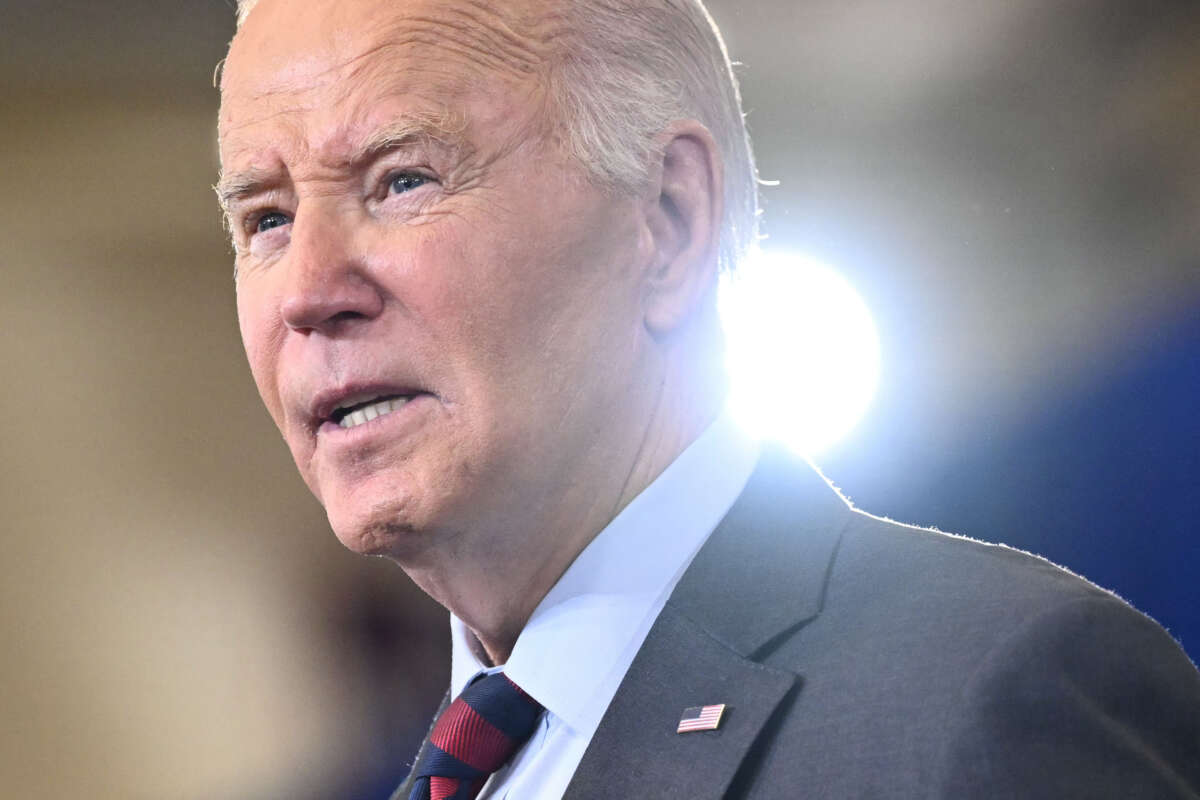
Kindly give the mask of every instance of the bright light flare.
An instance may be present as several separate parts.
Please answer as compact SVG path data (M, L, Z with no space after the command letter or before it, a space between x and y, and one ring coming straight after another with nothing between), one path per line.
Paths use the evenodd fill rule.
M854 427L868 407L879 381L880 351L876 329L866 305L849 283L834 270L806 256L759 251L722 282L719 305L727 336L727 366L731 383L730 407L741 424L756 435L777 439L798 452L812 456L828 448Z

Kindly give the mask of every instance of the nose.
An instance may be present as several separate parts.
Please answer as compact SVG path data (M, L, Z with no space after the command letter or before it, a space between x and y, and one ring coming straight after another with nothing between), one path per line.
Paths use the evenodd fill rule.
M352 221L342 219L325 209L314 209L307 215L298 214L293 224L285 268L285 287L281 302L281 315L288 328L301 332L321 331L329 333L356 320L369 320L379 315L383 308L383 299L378 288L370 279L365 268L366 260L356 247Z

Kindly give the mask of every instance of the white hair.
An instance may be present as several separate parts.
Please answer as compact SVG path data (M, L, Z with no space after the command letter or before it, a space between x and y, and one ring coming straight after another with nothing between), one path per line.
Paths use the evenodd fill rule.
M742 109L738 85L721 34L701 0L564 0L568 32L558 54L551 83L571 154L599 184L618 191L636 191L644 184L652 161L662 156L658 136L675 120L694 119L707 126L716 141L724 166L724 213L720 241L719 263L723 270L733 270L757 240L758 206L757 176ZM238 0L238 25L242 23L259 0Z

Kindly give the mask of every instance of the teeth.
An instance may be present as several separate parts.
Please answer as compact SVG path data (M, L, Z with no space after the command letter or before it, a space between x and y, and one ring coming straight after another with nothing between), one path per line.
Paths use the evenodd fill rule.
M360 393L360 394L348 396L334 409L335 411L347 409L368 403L382 400L383 396L376 393Z
M399 409L407 403L409 398L403 396L379 401L358 409L348 414L339 421L339 426L343 428L353 428L379 417L383 416Z

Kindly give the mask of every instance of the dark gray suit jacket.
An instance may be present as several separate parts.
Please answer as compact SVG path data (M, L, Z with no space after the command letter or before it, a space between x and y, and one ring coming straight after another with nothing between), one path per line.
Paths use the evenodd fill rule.
M1200 674L1162 628L1117 598L1048 562L1008 548L892 523L853 511L812 468L777 451L767 452L742 495L686 572L629 670L564 796L573 800L644 798L1200 798ZM718 703L729 705L719 731L681 734L674 732L683 708Z

